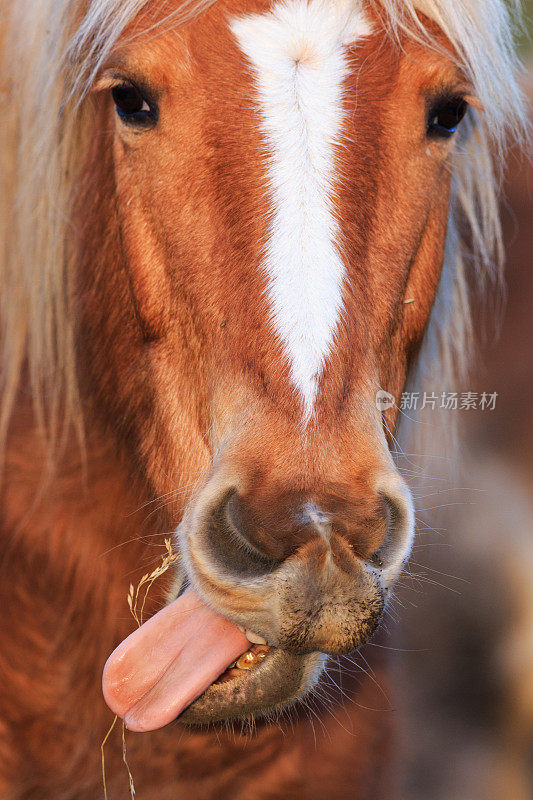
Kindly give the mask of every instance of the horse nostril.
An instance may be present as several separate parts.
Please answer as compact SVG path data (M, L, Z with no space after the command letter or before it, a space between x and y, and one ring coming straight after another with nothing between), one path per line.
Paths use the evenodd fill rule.
M368 559L370 563L383 570L386 581L393 581L398 575L411 549L414 527L414 515L410 493L398 480L394 480L390 485L381 487L378 491L385 504L387 515L387 528L385 537L381 545Z
M278 565L295 553L307 541L320 533L326 538L329 526L328 517L298 492L291 492L259 495L252 489L244 495L235 493L229 500L227 507L227 517L247 548L251 549L259 556L274 564Z
M332 550L337 536L349 546L353 556L379 571L380 584L386 589L396 580L409 553L413 532L413 511L409 493L400 477L392 472L384 475L372 492L354 498L342 487L336 491L305 493L299 491L269 492L262 486L252 486L245 491L229 486L205 505L196 539L223 572L236 578L265 576L273 573L289 558L298 554L305 560L306 545L314 541L321 541L325 552ZM345 562L348 570L354 567Z
M225 518L231 529L233 538L239 540L240 546L252 551L258 558L263 559L270 560L270 555L263 546L259 536L256 535L257 527L254 520L250 516L243 503L241 495L235 491L229 497L225 506Z

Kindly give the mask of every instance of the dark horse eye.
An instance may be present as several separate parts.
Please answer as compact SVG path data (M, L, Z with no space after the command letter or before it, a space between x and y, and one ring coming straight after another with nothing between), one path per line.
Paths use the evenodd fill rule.
M155 123L157 119L157 115L155 107L149 103L143 96L137 87L132 84L126 83L119 84L121 85L114 86L111 93L119 116L122 120L130 124L140 127L146 127Z
M433 105L429 113L427 131L430 136L445 138L451 137L464 117L469 104L462 98L448 98Z

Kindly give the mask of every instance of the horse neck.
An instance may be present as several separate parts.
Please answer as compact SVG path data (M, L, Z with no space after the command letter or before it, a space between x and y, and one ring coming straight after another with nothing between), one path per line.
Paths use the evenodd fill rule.
M60 455L49 478L45 478L46 450L33 421L33 415L28 404L19 404L11 427L2 486L2 529L7 532L8 542L3 556L4 572L9 580L9 565L15 557L18 572L23 569L29 580L34 579L33 592L39 587L52 594L58 611L89 606L86 622L90 625L92 616L106 611L104 626L99 619L98 625L109 628L109 642L128 632L133 622L126 603L129 584L153 569L164 549L162 515L152 512L147 490L131 473L127 458L121 454L113 438L95 422L88 424L86 450L82 452L74 434ZM161 599L161 587L153 593Z

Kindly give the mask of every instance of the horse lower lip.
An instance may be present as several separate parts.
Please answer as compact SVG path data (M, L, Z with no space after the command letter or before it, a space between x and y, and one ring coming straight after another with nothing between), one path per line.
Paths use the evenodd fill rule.
M277 647L271 646L269 651L261 663L253 669L247 671L234 668L218 679L180 715L179 721L187 726L221 723L233 720L257 719L275 709L280 709L291 704L304 692L315 684L325 664L325 657L319 652L301 655L287 652Z

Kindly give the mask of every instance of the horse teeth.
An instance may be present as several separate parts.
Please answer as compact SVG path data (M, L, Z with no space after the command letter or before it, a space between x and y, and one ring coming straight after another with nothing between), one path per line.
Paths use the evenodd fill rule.
M244 653L234 662L234 666L238 669L245 670L251 670L266 658L267 653L263 651L255 652L250 649Z
M247 638L250 642L254 644L264 645L268 644L265 638L246 628L245 634Z
M238 658L236 662L236 668L246 670L251 670L255 664L256 660L255 653L248 651Z

